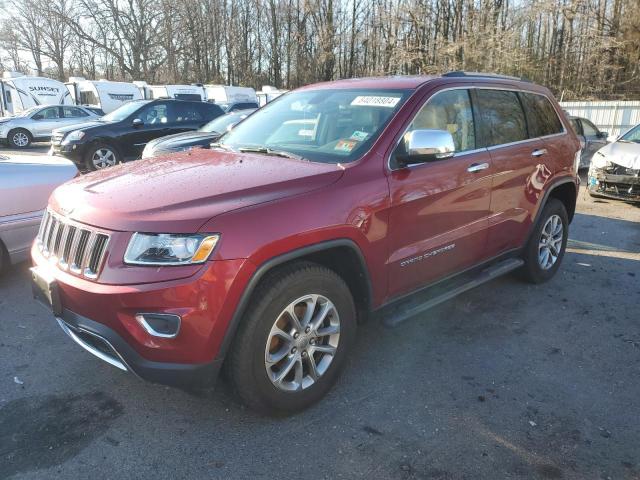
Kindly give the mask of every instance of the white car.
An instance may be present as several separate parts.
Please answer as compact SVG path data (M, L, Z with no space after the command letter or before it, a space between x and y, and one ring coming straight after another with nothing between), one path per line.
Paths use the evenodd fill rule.
M27 259L31 245L38 232L43 212L48 203L49 196L56 187L75 177L79 173L72 161L56 157L23 155L11 157L0 155L0 272L7 266Z
M91 109L86 107L67 105L50 105L33 107L14 116L0 118L0 142L6 143L13 148L26 148L34 141L50 141L53 129L94 120L102 116L102 112L97 109Z
M636 202L640 202L640 125L637 125L596 152L592 158L588 175L588 192L595 197L607 197Z

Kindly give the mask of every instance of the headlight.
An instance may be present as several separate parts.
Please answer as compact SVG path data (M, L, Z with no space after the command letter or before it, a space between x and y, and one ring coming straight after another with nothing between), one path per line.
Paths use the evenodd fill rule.
M215 247L220 237L216 234L195 234L189 235L177 234L134 233L129 243L124 256L124 262L128 264L147 265L182 265L203 263L207 260Z
M75 130L70 133L64 138L63 143L67 143L71 141L78 141L82 139L85 135L85 132L80 130Z

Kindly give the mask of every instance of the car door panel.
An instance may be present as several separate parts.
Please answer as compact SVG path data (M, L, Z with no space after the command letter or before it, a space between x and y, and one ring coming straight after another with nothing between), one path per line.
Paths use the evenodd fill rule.
M485 150L477 153L460 155L453 158L392 172L389 178L391 201L389 228L390 255L388 260L389 274L389 296L400 295L479 262L485 255L491 188L491 168L481 172L471 173L466 170L473 164L491 164L490 154Z
M606 138L602 135L594 124L585 119L580 119L585 142L584 150L582 155L581 164L583 164L582 159L584 159L584 166L588 166L593 155L598 150L604 146L607 142Z

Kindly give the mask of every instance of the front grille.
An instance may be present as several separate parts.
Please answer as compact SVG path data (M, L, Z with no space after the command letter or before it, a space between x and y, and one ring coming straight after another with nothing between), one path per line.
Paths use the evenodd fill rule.
M620 175L636 177L640 177L640 169L636 169L628 168L617 164L613 164L604 168L605 173L610 174L616 175Z
M44 256L57 263L58 267L63 270L67 270L74 274L91 279L96 279L102 266L107 250L109 239L108 235L87 227L70 223L68 220L49 211L45 211L37 238L37 245Z

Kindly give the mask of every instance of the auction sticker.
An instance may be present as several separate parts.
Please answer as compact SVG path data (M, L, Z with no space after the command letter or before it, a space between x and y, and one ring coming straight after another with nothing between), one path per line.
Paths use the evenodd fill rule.
M351 103L352 106L372 106L392 108L396 106L400 99L399 97L379 96L357 96Z
M338 141L334 148L334 150L338 151L347 152L351 152L358 142L354 141L344 140L339 140L341 141Z

